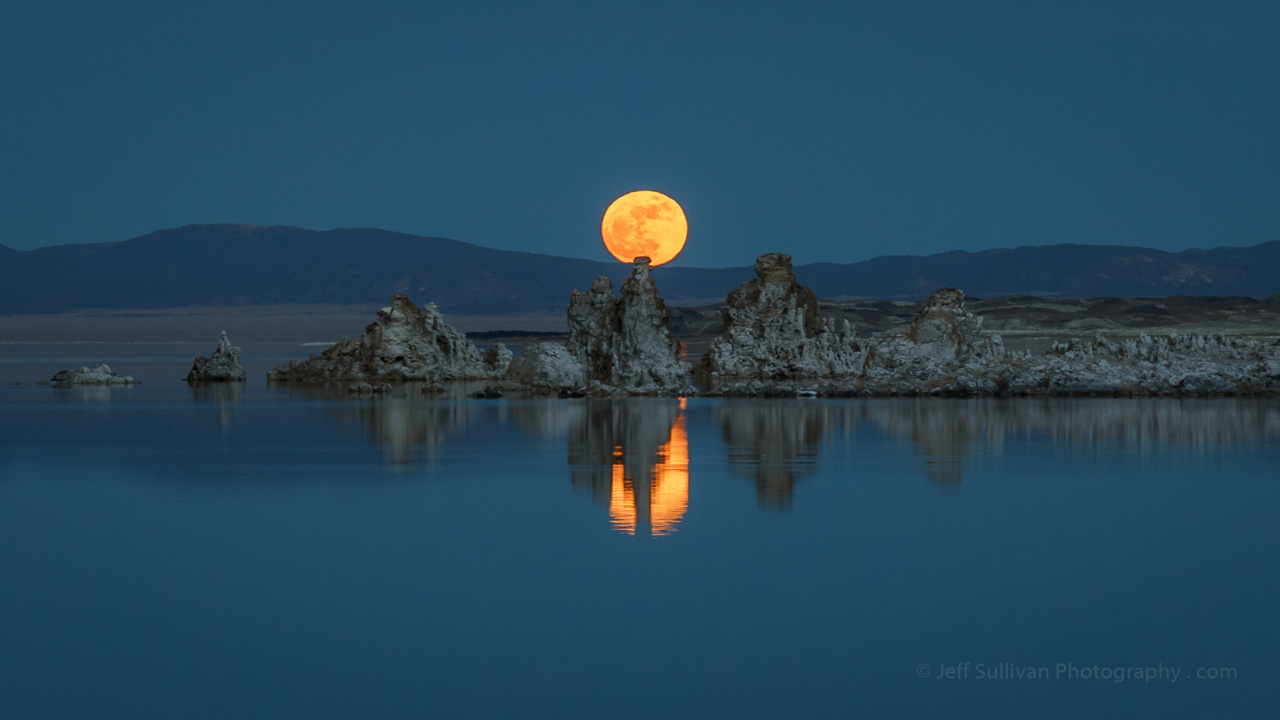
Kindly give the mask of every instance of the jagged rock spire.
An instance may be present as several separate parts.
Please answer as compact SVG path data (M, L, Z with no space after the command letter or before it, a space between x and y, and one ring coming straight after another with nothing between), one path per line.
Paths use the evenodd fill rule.
M378 311L377 320L366 327L364 335L357 339L344 339L324 351L321 355L279 366L269 373L268 380L288 382L320 382L336 380L425 381L460 379L490 379L502 377L511 356L504 346L491 351L486 358L463 334L447 324L436 306L431 302L419 308L404 293L392 296L389 306Z
M620 297L614 297L610 279L600 275L587 292L573 291L568 312L570 335L566 348L582 366L589 380L633 392L649 392L681 389L687 386L688 364L680 361L681 347L671 334L670 317L650 272L650 258L636 257L631 275L623 283Z
M972 313L965 307L965 293L955 288L943 288L934 292L927 301L921 313L913 319L907 333L907 338L918 345L929 348L931 354L940 359L955 360L963 359L979 348L983 318Z
M791 256L783 253L767 253L758 256L755 265L757 279L746 282L728 295L722 336L714 340L698 365L697 372L703 383L714 384L721 379L749 378L767 380L845 375L856 371L856 336L846 321L838 329L832 321L824 323L819 313L819 303L812 290L799 284L792 270Z
M189 382L231 382L244 381L246 377L245 370L241 364L241 348L232 346L224 329L221 334L217 347L210 357L197 356L194 360L193 366L186 379Z

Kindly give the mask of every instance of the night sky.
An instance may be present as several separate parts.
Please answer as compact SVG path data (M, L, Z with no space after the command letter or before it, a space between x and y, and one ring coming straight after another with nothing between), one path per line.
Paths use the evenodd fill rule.
M1143 245L1170 250L1280 240L1280 7L1276 2L862 3L488 3L164 2L32 2L7 4L0 33L0 241L14 248L119 240L190 223L232 222L314 228L369 227L449 237L485 246L609 260L599 237L599 219L612 198L634 189L657 189L679 200L688 214L691 238L677 265L748 265L759 251L786 250L800 263L1066 242Z

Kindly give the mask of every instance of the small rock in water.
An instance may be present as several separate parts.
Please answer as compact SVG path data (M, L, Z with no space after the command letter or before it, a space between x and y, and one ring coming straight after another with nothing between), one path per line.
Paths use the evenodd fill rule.
M92 368L82 367L72 370L64 370L57 373L48 383L55 387L93 386L114 385L130 385L139 383L132 376L122 376L112 371L107 364L99 364Z
M233 347L228 338L226 331L222 331L218 345L212 355L208 358L201 356L195 358L193 366L185 380L190 383L201 382L229 382L244 381L246 377L245 370L240 362L241 352L240 347Z
M577 388L585 385L585 377L582 366L568 351L565 346L557 343L536 343L528 346L507 365L506 382L533 388Z

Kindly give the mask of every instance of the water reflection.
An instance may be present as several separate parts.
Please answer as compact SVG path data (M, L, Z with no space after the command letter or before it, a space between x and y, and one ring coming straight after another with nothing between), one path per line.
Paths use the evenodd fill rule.
M761 399L734 401L715 409L728 450L729 467L733 473L753 481L756 487L757 504L763 508L786 509L791 506L796 483L817 471L822 439L827 432L838 424L844 412L840 406L808 400Z
M102 404L111 402L115 398L130 398L135 385L115 385L113 386L75 386L54 388L51 397L58 402L76 404Z
M916 399L881 405L873 404L860 409L859 415L869 423L892 436L911 440L913 454L922 457L922 469L930 481L945 489L958 488L964 478L965 460L970 444L982 439L986 425L975 408L964 401L952 401L948 399ZM1002 442L1003 435L988 437L996 445Z
M244 383L238 382L220 382L216 383L190 383L189 388L195 401L202 402L228 403L241 401L244 390Z
M548 439L562 439L569 435L570 431L578 426L587 410L586 401L575 400L555 401L547 399L511 404L508 408L508 417L523 431L531 435Z
M349 401L337 404L328 411L345 425L362 427L381 450L388 464L399 469L405 469L422 460L432 462L437 458L449 438L462 433L485 406L476 402L439 400L424 396L418 386L406 385L394 388L389 394L360 397L352 402L350 393L344 396Z
M1105 446L1138 453L1163 452L1178 449L1204 453L1232 445L1280 441L1280 402L1257 399L1105 399L1089 398L1003 399L919 399L878 401L753 400L731 401L713 409L723 431L731 471L755 482L758 505L763 508L789 509L798 482L818 472L823 439L839 430L851 435L861 424L893 437L908 440L925 476L943 489L958 489L964 480L967 456L973 453L1002 454L1006 442L1022 439L1048 440L1054 448L1067 447L1074 451Z
M484 381L454 381L435 386L420 382L412 382L390 385L387 393L360 393L353 383L297 384L275 383L268 386L275 399L296 400L319 400L343 402L372 398L390 397L409 398L424 402L435 401L467 401L470 394L487 386Z
M924 472L939 485L956 487L964 480L965 456L979 446L987 454L1002 454L1005 442L1019 438L1047 438L1053 447L1079 450L1110 446L1141 454L1179 449L1208 453L1228 446L1280 441L1280 402L1258 399L1118 399L1092 398L986 399L924 399L871 402L858 406L858 418L893 436L911 440L914 452L923 458Z
M245 384L241 382L217 382L215 383L194 383L190 385L193 399L199 403L211 403L217 405L222 433L226 435L230 428L232 420L238 411L237 405L242 399Z
M665 535L674 531L687 512L689 492L688 440L684 414L687 401L665 399L596 400L585 404L574 417L568 433L568 451L571 482L575 490L590 494L596 503L607 507L613 527L629 534Z
M423 395L417 387L400 387L387 396L355 398L345 393L325 411L367 431L392 465L401 467L435 457L448 440L475 425L475 433L492 433L491 423L510 423L545 442L566 442L571 485L606 510L614 528L630 534L661 536L675 531L685 519L689 505L689 412L715 419L726 446L729 472L752 482L759 508L789 510L798 486L819 472L822 452L857 453L864 443L882 453L893 446L874 442L875 435L908 441L921 473L939 487L958 491L964 482L970 454L1001 455L1007 442L1048 444L1055 450L1101 448L1139 453L1175 451L1212 452L1234 444L1280 441L1280 401L1253 399L966 399L823 400L808 399L696 400L691 412L685 400L651 398L566 400L484 401L465 398L465 387L445 397ZM847 438L844 447L827 448L841 433ZM315 389L289 390L314 396Z

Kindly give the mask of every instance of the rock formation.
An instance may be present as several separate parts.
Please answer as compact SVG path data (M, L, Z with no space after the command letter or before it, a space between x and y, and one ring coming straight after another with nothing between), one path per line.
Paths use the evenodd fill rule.
M981 331L983 320L966 309L964 292L951 288L943 288L934 292L926 303L925 308L912 322L907 333L907 339L917 347L924 349L939 360L961 360L971 355L982 343Z
M864 342L859 388L879 393L908 394L915 392L933 392L935 388L946 387L957 393L993 394L1002 389L1004 348L1001 336L984 336L981 331L982 319L966 309L964 292L950 288L944 288L934 292L919 315L914 318L905 335L884 335Z
M377 320L365 328L365 335L357 339L345 338L318 355L276 367L267 375L270 382L311 382L345 381L392 382L501 378L512 353L501 345L483 355L462 333L445 323L436 305L429 303L420 309L404 294L392 296L390 306L379 310Z
M506 379L507 383L523 387L553 389L578 389L586 386L586 377L581 364L568 351L565 346L557 343L537 343L528 346L510 362L507 368Z
M513 358L513 352L502 343L498 343L484 352L482 356L487 370L492 373L494 377L501 377Z
M963 309L963 295L953 290L938 291L904 337L878 338L869 344L863 375L843 389L886 394L1115 395L1144 395L1269 394L1280 392L1280 345L1224 336L1183 335L1155 338L1146 335L1114 341L1100 335L1090 342L1076 339L1056 344L1045 354L1006 353L999 336L979 336L980 321Z
M791 268L791 256L781 253L769 253L758 256L755 267L758 278L729 293L721 337L714 340L696 368L700 382L713 387L726 382L759 380L768 381L846 377L860 371L861 344L847 321L838 328L820 317L817 298L810 289L799 284Z
M195 358L193 366L186 379L188 383L201 382L214 382L245 381L246 373L240 362L241 354L241 348L232 346L225 331L223 331L217 347L210 357L199 356Z
M1114 342L1100 335L1091 341L1073 339L1065 343L1055 343L1052 349L1040 356L1020 355L1008 364L1009 389L1015 394L1096 394L1151 395L1274 394L1280 392L1280 343L1268 344L1250 339L1217 335L1171 335L1167 337L1140 336Z
M623 282L620 297L614 297L610 279L601 275L586 292L573 291L567 315L570 333L566 349L581 364L587 379L596 390L606 392L613 390L636 394L676 393L688 390L689 365L680 360L681 345L672 337L669 314L652 278L648 257L637 257L635 261L632 275Z
M861 394L884 395L1085 395L1089 394L1132 395L1280 394L1280 343L1266 344L1251 339L1198 335L1145 336L1117 342L1098 336L1095 340L1060 343L1044 354L1007 353L1000 337L982 334L982 320L967 309L963 292L948 287L935 292L904 334L859 338L846 324L839 329L819 317L814 294L796 282L788 256L776 253L759 256L756 267L758 278L729 294L723 336L713 341L697 368L698 379L711 391L731 395Z
M90 368L81 366L75 370L63 370L59 372L46 384L56 387L96 386L113 385L131 385L139 382L131 376L122 376L112 371L108 365L100 364Z
M721 336L712 341L697 367L697 378L709 392L727 395L1137 395L1280 394L1280 345L1224 336L1184 335L1061 342L1045 353L1007 352L1000 337L983 333L983 321L966 307L964 293L951 287L935 291L904 333L863 338L847 323L821 318L816 295L796 280L788 254L770 253L757 257L755 278L729 294ZM573 291L568 310L569 339L565 346L539 342L515 357L501 344L482 354L465 336L445 323L434 304L418 308L404 295L396 295L360 339L344 339L317 356L276 367L268 376L273 382L351 382L355 392L385 392L383 383L427 380L435 391L445 379L503 380L485 389L483 397L501 397L501 390L561 390L561 396L631 394L690 394L696 392L688 383L689 364L681 361L682 347L672 336L670 317L652 277L648 258L637 258L617 297L607 276L598 278L587 292ZM234 374L239 355L224 335L212 358L198 358L189 380ZM109 379L97 369L55 376L54 384L125 383L131 378Z

